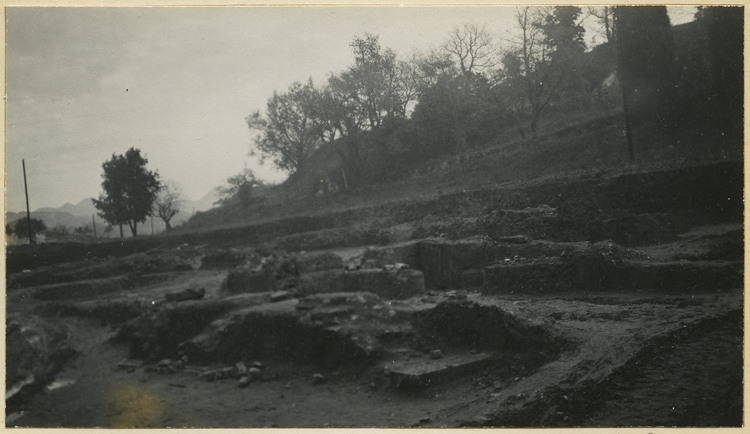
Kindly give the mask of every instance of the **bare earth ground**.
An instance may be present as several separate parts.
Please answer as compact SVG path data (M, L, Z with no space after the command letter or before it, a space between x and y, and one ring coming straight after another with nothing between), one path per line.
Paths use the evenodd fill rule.
M236 241L233 249L207 244L168 245L133 254L53 263L8 276L8 427L238 427L675 426L742 426L743 330L742 222L735 214L690 212L704 209L711 200L699 201L653 209L599 206L605 202L584 192L563 203L528 203L526 208L488 207L476 216L440 216L393 224L387 230L390 238L375 246L336 242L361 231L354 226L284 235L260 243ZM193 300L166 300L186 288L206 290ZM570 223L583 210L594 215L592 222ZM618 185L619 179L602 180L601 185ZM255 362L256 372L244 373Z

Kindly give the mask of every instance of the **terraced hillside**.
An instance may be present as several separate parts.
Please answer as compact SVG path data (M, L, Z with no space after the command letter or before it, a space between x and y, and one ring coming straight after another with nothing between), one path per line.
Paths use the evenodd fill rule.
M532 180L336 211L263 220L241 226L144 239L124 244L18 246L8 252L7 425L34 427L231 427L510 426L533 427L604 426L742 426L743 294L743 166L738 162L627 174L601 173Z

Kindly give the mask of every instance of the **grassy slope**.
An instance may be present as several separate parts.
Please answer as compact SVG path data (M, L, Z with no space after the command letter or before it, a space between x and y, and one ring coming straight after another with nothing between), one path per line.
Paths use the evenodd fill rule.
M433 199L447 193L465 190L492 189L507 183L529 181L534 179L576 176L605 171L612 172L638 172L742 159L742 142L727 140L721 133L699 125L684 131L661 131L652 127L634 130L637 161L629 162L621 113L614 111L593 113L552 113L545 120L537 137L521 139L515 126L507 127L491 142L463 153L438 157L424 162L399 179L344 192L322 196L309 195L298 185L283 184L274 188L264 202L245 209L230 205L197 215L177 232L188 232L235 227L297 215L318 215L362 208L389 203L421 201Z

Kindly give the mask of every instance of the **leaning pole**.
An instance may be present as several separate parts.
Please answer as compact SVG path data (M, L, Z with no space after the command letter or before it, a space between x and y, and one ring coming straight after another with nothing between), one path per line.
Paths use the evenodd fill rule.
M32 229L31 224L29 204L29 200L27 184L26 175L25 164L25 160L22 159L23 172L26 204L27 216L28 229L29 243L34 244Z

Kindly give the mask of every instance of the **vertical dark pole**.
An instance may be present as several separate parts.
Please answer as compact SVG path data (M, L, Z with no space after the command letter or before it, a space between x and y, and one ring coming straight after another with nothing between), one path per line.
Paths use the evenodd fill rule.
M29 200L27 184L26 175L25 164L25 160L22 159L23 172L24 178L24 183L26 203L27 215L28 230L29 242L31 244L35 244L32 231L30 215Z
M348 190L348 184L345 171L343 165L342 165L341 169L343 181L344 183L345 189Z
M152 237L154 234L154 229L153 216L151 216L151 221Z
M123 225L121 224L119 224L120 233L120 237L123 238L124 238L123 227Z
M632 163L635 159L635 156L629 112L629 106L627 93L627 87L625 83L625 75L623 71L622 34L622 28L619 6L614 7L615 30L617 43L618 63L618 77L620 84L622 94L626 133L628 148L629 158Z
M92 214L92 223L93 231L95 239L97 239L97 235L95 221L94 214Z

